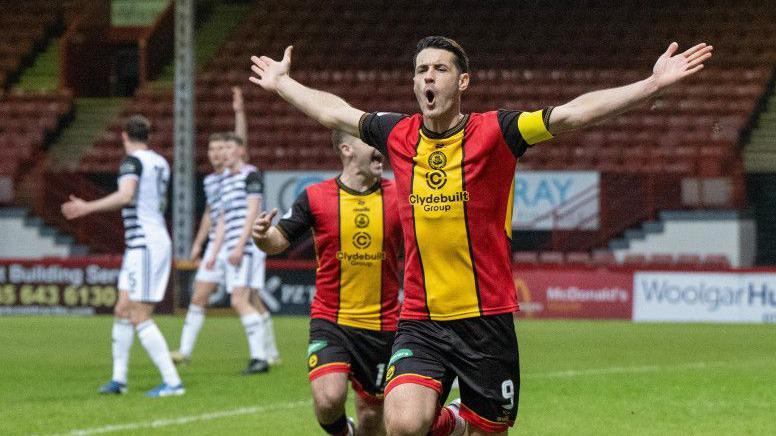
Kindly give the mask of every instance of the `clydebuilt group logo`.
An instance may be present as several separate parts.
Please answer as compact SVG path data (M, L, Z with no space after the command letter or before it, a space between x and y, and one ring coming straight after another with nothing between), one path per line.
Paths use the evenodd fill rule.
M409 199L410 204L421 206L422 210L426 212L447 212L451 210L453 204L467 202L469 201L469 192L462 190L456 192L447 194L443 193L433 193L426 195L410 194ZM427 160L431 171L428 171L425 176L425 182L431 189L437 191L441 189L446 185L448 178L444 168L448 162L448 158L443 151L437 150L431 153Z
M363 232L357 232L353 237L353 243L356 248L361 249L366 249L371 245L372 239L370 234L362 231Z

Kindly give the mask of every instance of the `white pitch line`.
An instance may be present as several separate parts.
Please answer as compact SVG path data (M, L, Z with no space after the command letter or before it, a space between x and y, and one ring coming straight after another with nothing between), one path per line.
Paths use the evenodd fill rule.
M76 429L63 433L58 433L50 436L77 436L99 434L144 429L152 429L170 426L188 424L194 422L208 421L216 419L245 415L251 415L297 408L310 405L312 400L300 400L295 402L281 403L265 406L256 406L225 410L193 415L153 420L149 421L118 424L114 424L101 427L82 429Z
M752 361L720 361L692 362L666 366L651 365L643 366L621 366L602 368L596 368L577 370L568 370L545 373L540 373L524 374L522 377L526 379L545 379L570 378L584 376L590 376L616 374L646 373L679 370L704 369L715 367L742 366L750 366L765 363L761 360L754 360Z
M158 428L177 425L243 415L252 415L307 406L311 405L311 400L300 400L295 402L281 403L265 406L257 406L211 412L202 414L160 419L150 421L107 425L107 426L73 430L63 433L56 433L48 436L81 436L133 430ZM545 373L535 373L523 374L522 379L553 379L614 374L645 373L678 370L705 369L717 367L756 365L766 363L771 363L761 360L753 360L749 361L718 361L692 362L667 366L650 365L646 366L617 366L613 367L558 371Z

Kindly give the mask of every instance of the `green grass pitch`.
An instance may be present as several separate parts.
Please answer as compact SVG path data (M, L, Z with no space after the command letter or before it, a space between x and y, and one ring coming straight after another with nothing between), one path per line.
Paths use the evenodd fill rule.
M776 325L635 324L624 322L520 321L517 326L522 366L519 419L511 434L543 435L776 435ZM247 345L238 319L231 317L210 317L205 324L191 364L180 369L188 393L181 398L146 399L142 393L159 383L160 377L137 340L133 347L129 377L130 392L123 396L97 396L97 387L110 378L110 317L75 318L61 317L0 317L0 434L178 434L322 435L313 417L305 366L308 319L297 317L276 317L274 321L283 363L268 374L248 377L238 375L247 361ZM160 317L157 321L171 346L177 347L182 319L178 317Z

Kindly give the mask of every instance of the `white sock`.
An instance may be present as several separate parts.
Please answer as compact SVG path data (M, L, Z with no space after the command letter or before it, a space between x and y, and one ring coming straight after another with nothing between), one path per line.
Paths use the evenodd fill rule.
M202 307L194 304L190 304L184 323L181 334L179 352L187 358L191 356L196 340L205 320L205 309Z
M127 383L127 373L129 356L134 337L134 329L129 319L115 318L112 330L112 341L113 371L112 380L125 384Z
M267 355L264 342L264 324L259 314L257 312L252 314L241 317L241 321L245 329L249 347L249 351L251 359L267 360Z
M274 329L271 316L269 312L266 312L260 315L260 316L264 324L264 339L266 347L268 359L273 360L279 359L279 353L276 344Z
M168 346L162 334L152 319L149 319L137 325L138 338L161 373L164 383L170 386L177 386L181 384L181 380L170 356Z

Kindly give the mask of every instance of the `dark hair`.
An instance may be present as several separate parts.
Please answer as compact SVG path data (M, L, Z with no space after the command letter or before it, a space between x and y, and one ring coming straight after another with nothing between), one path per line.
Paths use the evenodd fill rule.
M147 143L150 131L151 125L150 121L145 117L141 115L133 115L126 121L124 129L130 141L141 143Z
M348 143L351 136L342 130L335 129L332 130L331 139L333 148L338 155L342 154L341 153L339 145L344 143Z
M233 132L225 132L224 131L222 140L227 142L230 141L235 142L238 146L242 146L246 145L242 137Z
M423 50L427 48L433 48L445 50L451 52L455 57L455 64L460 74L469 72L469 59L461 45L453 39L441 36L429 36L420 40L417 44L415 53L413 59L413 69L416 67L417 55Z

